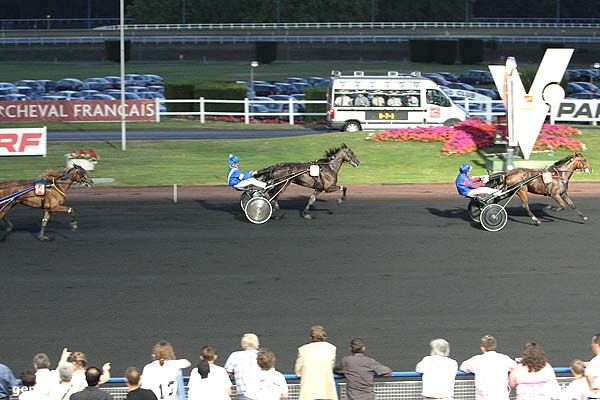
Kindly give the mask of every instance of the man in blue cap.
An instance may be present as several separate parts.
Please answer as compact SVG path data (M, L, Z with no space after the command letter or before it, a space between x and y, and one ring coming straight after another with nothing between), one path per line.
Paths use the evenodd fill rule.
M230 154L229 157L229 167L227 179L228 185L234 187L238 189L245 189L250 186L254 186L264 190L267 186L267 183L259 180L253 177L256 171L242 172L239 169L239 164L240 160L236 155Z
M481 194L485 195L489 195L494 193L498 191L498 189L493 188L485 186L484 180L479 177L469 177L468 173L473 168L468 164L462 164L459 168L459 173L456 178L455 182L458 193L463 196L470 197L474 197Z

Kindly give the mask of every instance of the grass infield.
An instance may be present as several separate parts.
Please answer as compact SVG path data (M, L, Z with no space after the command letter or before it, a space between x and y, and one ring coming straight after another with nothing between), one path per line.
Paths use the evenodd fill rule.
M94 148L101 158L92 177L115 178L114 185L184 185L225 184L228 153L236 153L241 159L242 170L258 169L279 162L314 160L322 156L325 150L346 143L355 153L362 163L358 169L345 164L340 174L340 181L347 184L358 183L436 183L453 181L460 163L465 162L474 165L474 175L485 174L484 159L477 153L447 156L440 154L442 144L437 142L425 143L410 142L402 143L375 143L366 140L366 133L334 133L286 138L219 140L175 140L129 141L126 153L121 151L120 142L48 142L48 157L0 157L0 180L19 179L32 179L39 176L47 168L59 169L65 165L64 155L73 150ZM588 147L584 154L593 166L600 167L600 136L595 129L584 129L580 139ZM552 156L545 153L535 154L532 158L554 160L567 155L567 151L560 150ZM577 181L599 181L599 175L576 174L573 179Z

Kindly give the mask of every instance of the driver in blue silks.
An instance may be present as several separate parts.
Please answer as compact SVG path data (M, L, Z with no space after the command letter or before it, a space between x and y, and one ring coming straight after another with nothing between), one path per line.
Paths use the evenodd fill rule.
M254 186L264 190L267 186L267 183L259 180L253 177L256 171L242 172L239 169L239 163L240 161L238 157L230 153L229 158L229 168L227 177L228 185L234 187L238 189L244 189L250 186Z
M485 186L484 180L478 177L471 178L468 173L473 168L468 164L462 164L459 168L459 173L456 178L455 183L457 190L460 195L470 197L474 197L481 194L492 194L498 191L498 189L493 188Z

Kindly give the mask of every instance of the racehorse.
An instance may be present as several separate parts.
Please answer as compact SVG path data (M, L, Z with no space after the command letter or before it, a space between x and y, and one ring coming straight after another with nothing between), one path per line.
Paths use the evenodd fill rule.
M510 171L506 176L506 186L510 186L518 183L530 177L540 174L546 174L546 184L544 181L544 176L540 176L521 188L516 193L521 200L523 208L525 208L528 214L537 225L542 224L531 211L528 204L528 192L552 197L561 207L547 206L548 210L559 211L564 210L566 205L570 206L579 216L583 221L588 218L577 209L568 194L568 183L575 170L581 170L586 173L591 173L592 169L587 159L580 153L577 152L556 162L552 166L542 169L536 169L516 168Z
M64 205L66 201L68 191L73 183L77 182L88 187L93 187L93 181L89 176L85 169L77 165L63 172L49 170L42 177L47 182L45 193L41 196L36 195L33 190L26 190L34 185L29 181L8 181L0 182L0 199L4 198L25 189L23 194L17 197L12 201L0 205L0 217L6 225L6 231L9 232L13 229L13 225L6 216L9 210L19 203L30 207L44 209L44 214L41 223L41 228L38 237L42 241L50 239L45 234L45 228L53 212L65 212L71 215L71 227L74 231L78 229L78 224L75 211L73 208Z
M282 188L275 187L267 192L271 197L276 196L284 192L291 183L313 189L315 189L301 215L306 219L312 219L312 215L308 212L310 208L315 202L318 195L323 192L328 193L338 191L342 191L342 196L338 201L339 204L346 200L347 191L347 187L337 185L338 172L345 161L354 167L358 167L360 162L351 149L344 144L340 147L327 150L323 158L311 162L297 163L280 163L257 171L256 176L263 179L275 182L279 180L283 180L287 177L300 173L300 174L284 183ZM318 176L311 176L310 171L311 165L320 167ZM276 198L274 203L275 209L280 209Z

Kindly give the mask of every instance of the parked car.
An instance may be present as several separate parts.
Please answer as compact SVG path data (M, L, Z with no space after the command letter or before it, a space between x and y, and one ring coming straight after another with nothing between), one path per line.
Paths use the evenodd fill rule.
M0 82L0 94L4 95L8 94L12 94L17 93L17 91L16 86L12 83L4 82Z
M164 86L162 85L149 85L151 86L147 86L148 90L153 92L157 92L163 94L164 94L165 90Z
M15 93L17 94L12 94L6 95L4 96L6 101L23 101L30 100L25 95Z
M67 99L63 96L55 95L45 95L36 99L36 100L47 101L58 101L65 100Z
M443 86L447 86L451 83L445 79L445 78L438 74L432 73L426 73L422 75L431 80L437 84L438 85Z
M158 98L161 99L165 99L165 97L162 93L147 91L148 92L144 92L140 93L140 97L143 99L154 99Z
M112 87L112 83L108 80L104 78L89 78L85 80L84 81L85 86L87 89L101 91L108 89Z
M100 93L94 93L96 94L92 94L85 98L87 100L116 100L111 96L106 94Z
M164 84L164 80L161 76L152 74L143 74L145 75L141 75L142 80L144 81L146 86L155 85L162 85Z
M308 84L310 85L307 79L295 77L292 77L285 79L284 82L293 84L297 83L301 83Z
M571 99L600 99L600 93L594 93L586 91L575 93L574 93L570 95L566 96L566 98Z
M437 72L437 74L441 76L449 82L458 82L458 78L456 74L451 73L447 72Z
M572 82L572 84L575 84L581 87L585 90L589 92L596 93L600 92L600 88L597 86L589 82L581 82L577 81L579 82Z
M44 93L48 94L53 93L56 91L56 83L52 80L37 80L38 83L43 86L44 90Z
M134 93L139 95L144 92L149 92L148 88L144 86L129 86L125 89L130 93Z
M73 78L65 78L56 82L56 90L59 91L66 91L64 90L76 91L83 90L84 88L84 84L81 80Z
M493 77L490 72L482 70L467 70L457 78L462 82L477 85L482 84L489 84L494 83Z
M568 84L567 82L565 93L568 95L575 93L584 92L586 91L583 87L578 84L573 82L569 82Z
M80 91L80 93L84 99L87 99L89 96L100 93L101 92L97 90L87 89L88 90L84 90Z
M276 90L277 94L286 95L290 95L298 92L297 90L292 84L283 82L277 82L273 84L276 86Z
M107 76L103 78L105 79L109 82L110 86L110 88L117 89L120 88L121 82L121 80L119 76ZM105 88L108 89L110 89L109 88Z
M126 73L125 78L126 85L131 86L146 86L146 82L141 75L135 74L127 74Z
M37 81L35 80L20 80L16 82L15 81L15 86L20 87L30 87L32 90L32 95L34 96L41 95L44 93L45 89L43 85Z
M138 94L130 92L125 92L125 99L128 100L140 100L141 98ZM120 100L120 97L119 98Z
M448 84L447 87L451 89L465 90L468 91L475 91L475 88L472 86L466 83L457 82L453 82Z
M492 89L482 88L474 88L476 92L485 96L489 97L493 100L500 100L500 98L499 94L496 90Z
M16 86L17 92L19 94L26 96L28 100L29 100L33 99L36 94L32 88L28 86Z
M262 115L260 114L266 113L270 113L271 111L270 109L263 105L259 104L250 104L249 107L249 113L251 114L251 118L255 119L259 119L263 120L267 119L271 119L275 118L275 116L267 115Z
M56 93L54 94L59 96L63 96L68 100L82 100L83 96L80 92L76 91L68 90L64 90Z
M254 95L257 96L267 96L271 95L276 94L276 86L271 84L254 84Z
M329 79L327 79L319 77L310 77L308 78L307 79L308 83L314 87L327 87L329 84Z

